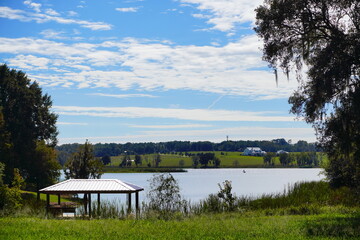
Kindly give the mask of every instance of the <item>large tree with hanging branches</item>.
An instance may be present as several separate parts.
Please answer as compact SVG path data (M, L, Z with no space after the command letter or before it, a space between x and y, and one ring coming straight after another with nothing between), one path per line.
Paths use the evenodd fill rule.
M319 142L328 155L330 161L326 167L326 172L331 184L335 186L347 186L360 191L360 39L360 0L267 0L256 9L256 24L255 31L264 40L263 58L267 61L277 74L278 70L282 70L286 74L295 70L299 86L289 99L291 106L291 112L303 118L315 128Z

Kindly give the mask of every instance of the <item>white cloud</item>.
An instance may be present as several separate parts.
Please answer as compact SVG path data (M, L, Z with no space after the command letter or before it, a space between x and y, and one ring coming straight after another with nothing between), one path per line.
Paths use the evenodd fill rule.
M260 50L261 43L255 35L242 37L239 41L229 43L223 46L208 46L178 45L162 42L129 38L118 41L106 41L98 44L82 43L69 44L46 40L26 38L11 39L7 38L0 38L0 52L18 55L31 55L49 59L49 64L58 74L40 73L32 75L30 70L29 75L45 85L52 85L86 87L116 87L122 90L134 89L143 91L184 89L222 94L247 96L253 99L264 99L287 98L297 86L297 81L292 80L288 82L285 76L280 76L279 86L276 86L273 73L268 70L267 63L261 60L262 54ZM54 37L62 37L53 33Z
M199 18L210 18L207 22L208 24L213 25L212 29L226 32L234 30L236 24L240 24L248 22L254 22L255 18L255 14L254 11L256 7L263 3L263 0L244 1L240 0L180 0L181 3L186 4L183 6L193 6L202 13L197 13L192 16Z
M121 98L143 98L141 97L148 98L154 98L158 97L153 95L147 94L111 94L97 93L93 93L88 95L102 96L106 97Z
M205 124L179 124L177 125L129 125L129 127L136 128L154 129L175 129L192 128L206 128L213 127L213 125Z
M78 13L74 11L69 11L67 12L68 16L70 16L71 17L79 15L78 14Z
M279 122L290 122L294 121L294 118L289 116L272 116L270 112L249 112L241 111L219 110L197 109L179 109L157 108L133 107L91 107L69 106L54 106L53 108L59 115L80 116L105 117L116 118L165 118L186 120L205 121L223 121L240 122L244 121L261 122L266 122L270 121Z
M26 70L28 69L35 70L48 69L49 67L48 65L50 61L48 58L39 57L31 55L17 55L15 58L7 59L9 65L17 66L22 69Z
M39 13L40 12L42 11L40 9L42 5L38 3L35 3L30 0L26 0L25 2L24 0L24 4L28 6L28 7L33 9L34 11Z
M47 9L44 14L41 12L40 7L34 8L37 12L29 12L21 10L14 9L7 7L0 7L0 18L4 18L21 21L25 22L34 21L38 23L43 23L52 21L56 22L60 24L76 24L82 27L87 28L93 30L109 30L113 27L111 25L103 22L94 22L82 20L67 18L60 17L56 11ZM32 4L29 0L24 2L29 2Z
M66 39L69 37L64 36L65 32L61 31L55 31L51 29L47 29L40 32L40 33L44 38L51 39Z
M140 142L157 142L178 140L181 141L205 141L220 142L225 140L227 135L228 135L231 140L270 140L278 138L282 138L285 136L293 142L297 142L299 140L304 140L310 142L314 142L316 141L313 129L311 128L281 128L259 127L248 126L248 127L221 128L210 130L209 129L203 130L189 130L145 131L137 134L133 134L118 136L90 136L92 135L74 138L59 138L60 144L79 142L84 142L87 138L92 142L113 143Z
M58 16L60 16L60 14L54 10L52 9L46 9L45 13L49 15Z
M116 11L123 12L137 12L138 10L138 8L136 7L129 7L125 8L115 8Z
M88 125L88 123L84 123L72 122L58 122L55 124L60 125L71 125L84 126Z

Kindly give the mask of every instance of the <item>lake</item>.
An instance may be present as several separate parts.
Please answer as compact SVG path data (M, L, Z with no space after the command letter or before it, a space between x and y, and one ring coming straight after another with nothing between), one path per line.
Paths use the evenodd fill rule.
M181 190L181 195L187 200L189 200L193 203L206 198L209 194L218 192L219 188L218 183L222 183L226 180L232 181L233 192L238 196L243 196L258 197L266 193L274 193L283 192L288 185L301 181L318 181L326 177L321 173L324 169L316 168L311 168L301 169L295 168L283 169L273 169L249 168L247 169L187 169L188 172L180 173L171 173L177 181L178 180ZM139 193L140 201L145 200L147 191L149 190L149 184L148 180L155 174L152 173L106 173L102 175L102 179L117 179L143 187L145 190ZM126 198L123 194L102 194L102 199L107 199L111 201L114 199L120 199L121 202L125 202Z

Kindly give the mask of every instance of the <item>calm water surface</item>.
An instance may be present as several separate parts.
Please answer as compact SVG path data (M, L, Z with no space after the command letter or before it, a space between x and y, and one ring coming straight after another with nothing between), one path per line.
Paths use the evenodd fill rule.
M304 169L262 169L256 168L254 169L187 169L188 172L182 173L171 173L178 181L181 189L181 193L184 198L194 203L206 198L210 193L217 193L219 189L218 184L228 180L232 181L233 192L238 196L245 196L258 197L265 193L272 193L283 192L286 187L290 184L301 181L323 180L325 175L321 174L322 169L318 168ZM117 179L138 185L146 189L140 193L140 201L145 200L147 192L149 188L149 184L148 180L155 174L152 173L106 173L102 175L102 179ZM102 199L107 199L112 201L114 199L120 199L121 202L125 201L125 196L110 194L102 194Z

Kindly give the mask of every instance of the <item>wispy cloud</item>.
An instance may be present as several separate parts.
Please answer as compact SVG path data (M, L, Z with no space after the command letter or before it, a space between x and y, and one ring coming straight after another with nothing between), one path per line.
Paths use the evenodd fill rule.
M31 0L28 0L24 1L24 4L28 6L28 7L33 9L37 12L41 12L40 8L41 8L42 5L38 3L32 2Z
M95 22L61 17L59 13L52 9L47 9L43 12L41 9L41 4L37 5L34 5L35 3L28 1L24 2L29 2L29 6L34 10L33 12L15 9L7 7L0 7L0 18L4 18L26 22L34 21L38 23L43 23L52 21L56 22L60 24L76 24L82 27L87 28L93 30L109 30L113 27L111 25L103 22Z
M217 102L218 103L225 95L226 97L225 93L224 95L222 95L216 99L216 100L212 102L213 103L209 105L208 108L209 109L213 108Z
M101 96L105 97L122 98L156 98L157 96L149 94L112 94L96 93L90 93L92 94L87 94L90 95Z
M73 125L84 126L88 125L88 123L84 123L72 122L58 122L55 124L60 125Z
M187 124L169 125L131 125L130 123L129 127L135 128L150 129L179 129L196 128L208 128L213 126L214 125L204 124Z
M60 144L78 142L85 142L86 138L93 142L111 143L139 142L157 142L177 140L188 141L207 141L220 142L226 140L227 135L232 140L269 140L286 137L287 139L291 139L294 143L300 140L305 140L309 142L315 142L314 131L312 128L282 128L260 127L253 127L249 126L247 127L221 128L209 130L210 129L202 130L192 130L146 131L136 134L131 134L119 136L92 136L90 135L73 138L59 138Z
M108 87L116 87L122 90L128 90L134 88L145 91L185 89L222 94L247 96L254 99L264 99L287 98L297 86L297 81L287 81L285 76L280 76L279 80L280 84L276 86L273 73L267 70L267 63L261 60L260 42L255 35L242 37L239 41L229 43L223 46L185 46L156 41L127 38L120 41L107 41L96 44L83 42L70 44L40 39L24 38L13 39L9 38L0 38L0 52L14 54L18 64L21 58L17 55L39 55L43 58L48 58L49 66L58 73L31 74L31 69L25 69L31 77L45 85L73 86L81 88ZM22 66L29 65L25 61Z
M294 121L294 117L284 116L273 116L267 112L249 112L241 111L219 110L195 109L178 109L156 108L134 107L91 107L69 106L54 106L53 109L60 115L81 116L127 118L165 118L187 120L206 121L230 121L234 122L253 121L251 122L258 121L263 122L274 121L283 122Z
M234 0L179 0L186 6L193 6L201 12L199 13L193 14L194 17L199 18L203 18L208 19L207 23L214 26L210 29L213 29L225 32L233 31L237 24L240 24L248 22L255 22L255 14L254 9L261 4L263 0L244 1Z
M115 8L116 11L123 12L137 12L138 11L138 7L128 7L126 8Z

